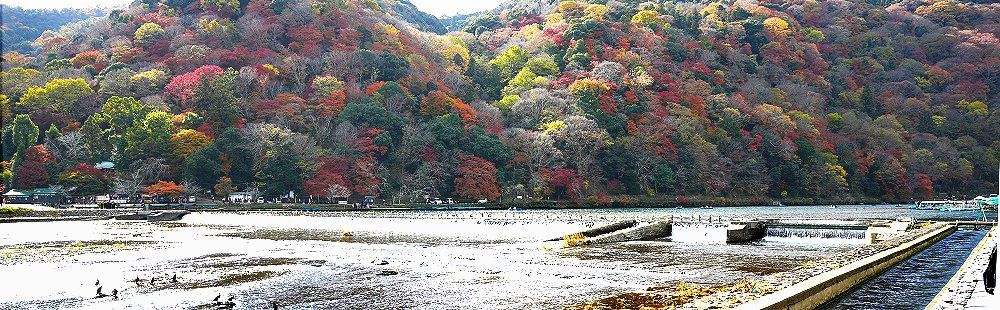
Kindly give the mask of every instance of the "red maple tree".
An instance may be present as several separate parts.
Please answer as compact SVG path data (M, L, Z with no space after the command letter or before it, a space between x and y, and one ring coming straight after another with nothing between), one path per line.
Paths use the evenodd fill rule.
M493 200L500 196L499 190L497 186L496 169L494 164L482 158L476 156L463 153L458 154L459 163L455 173L462 176L455 179L455 191L458 196L468 199L475 199L486 198Z

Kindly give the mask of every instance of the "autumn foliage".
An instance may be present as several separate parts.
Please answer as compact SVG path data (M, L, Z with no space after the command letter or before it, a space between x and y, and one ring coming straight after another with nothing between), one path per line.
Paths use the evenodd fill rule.
M184 191L184 187L177 184L171 181L159 181L154 184L146 187L144 191L148 194L156 196L167 196L172 199L176 199Z
M4 53L0 114L11 121L2 123L3 186L21 188L60 185L80 188L89 193L136 192L148 187L161 196L171 196L182 183L222 195L234 191L259 192L268 197L377 197L413 203L434 196L470 199L513 197L603 203L623 197L749 197L763 201L799 198L829 200L872 198L897 202L940 196L976 196L995 190L1000 137L998 6L989 3L922 0L896 2L872 1L652 1L636 5L607 1L560 1L550 6L515 0L507 7L451 22L447 30L440 20L382 1L208 0L200 1L140 1L85 25L44 32L23 53ZM105 161L117 164L113 174L88 168ZM95 188L81 185L95 179Z
M497 184L497 180L496 176L497 170L492 163L476 156L462 153L458 153L458 166L455 173L460 177L455 178L456 194L460 197L470 199L475 199L486 198L494 201L500 194Z

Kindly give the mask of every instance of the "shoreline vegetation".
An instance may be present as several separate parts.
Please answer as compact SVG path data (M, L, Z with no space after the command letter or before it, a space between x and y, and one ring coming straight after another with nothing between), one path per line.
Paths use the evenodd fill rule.
M411 203L379 206L372 208L354 208L351 204L307 203L262 203L240 204L228 203L216 204L151 204L149 210L180 210L212 212L295 211L320 212L364 211L456 211L479 210L571 210L594 209L660 209L718 207L777 207L788 206L867 205L875 207L879 205L894 205L894 203L871 198L843 199L789 199L781 201L781 206L765 199L734 199L721 197L688 199L683 202L664 200L634 199L624 199L602 203L591 201L578 202L566 201L525 201L482 203L432 204L420 203ZM44 221L61 219L70 220L88 220L112 217L145 208L142 204L136 204L130 207L112 208L60 208L39 210L11 205L7 205L0 209L0 222ZM910 202L900 202L897 204L910 204Z
M284 208L304 208L310 210L357 210L404 209L423 210L429 208L436 210L488 209L495 210L518 209L584 209L657 208L697 208L706 206L713 207L798 206L823 205L869 205L892 204L912 204L912 201L895 201L872 198L800 198L784 199L780 201L768 198L747 198L703 197L687 198L682 201L678 201L674 199L655 199L626 197L610 201L585 200L581 201L545 200L541 201L511 201L480 203L434 204L422 203L406 203L387 205L369 209L354 209L350 205L315 203L311 204L299 203L265 203L243 204L221 204L216 207L198 207L191 210L196 210L200 208L209 209L229 209L246 210Z

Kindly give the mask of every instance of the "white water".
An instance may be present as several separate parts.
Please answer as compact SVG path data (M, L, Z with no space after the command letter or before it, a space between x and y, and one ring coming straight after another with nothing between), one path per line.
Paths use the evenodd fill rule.
M335 214L329 216L193 213L177 224L104 221L0 224L0 309L19 308L181 308L202 305L218 294L234 296L239 308L265 308L272 299L297 308L530 308L556 308L681 281L711 284L729 283L745 276L791 269L808 260L852 248L857 244L818 237L823 242L803 242L770 238L756 244L732 245L710 242L641 242L561 249L558 242L539 241L625 218L661 216L670 210L573 210L509 213L501 212L403 213L367 215ZM137 286L126 280L178 273L180 285ZM674 231L679 240L720 240L720 236L683 228ZM121 299L94 299L94 281L100 279L106 293L117 287ZM223 283L220 279L258 272L275 272L262 278ZM376 276L387 269L400 272L395 276ZM263 264L257 262L281 259L281 263ZM761 212L733 209L738 214ZM386 259L388 266L372 264ZM715 212L721 209L685 212ZM81 241L83 246L67 246Z

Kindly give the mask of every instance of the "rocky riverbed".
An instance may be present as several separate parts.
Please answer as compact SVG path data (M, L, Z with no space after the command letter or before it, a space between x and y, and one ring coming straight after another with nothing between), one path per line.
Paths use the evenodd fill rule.
M672 288L676 283L697 281L711 285L729 285L731 280L792 269L806 261L856 247L852 242L789 243L770 241L757 244L736 245L649 241L562 249L559 242L541 241L586 228L590 222L601 224L602 219L625 217L614 212L578 213L572 222L565 215L543 212L465 211L455 212L368 213L268 213L194 213L177 222L155 223L140 221L79 221L0 224L0 278L17 280L13 289L0 290L0 308L197 308L221 293L224 300L232 296L238 308L267 308L270 301L279 301L284 308L418 308L445 309L468 308L538 309L559 308L655 286ZM94 298L98 278L106 291L118 289L120 299ZM165 280L177 274L177 282Z

